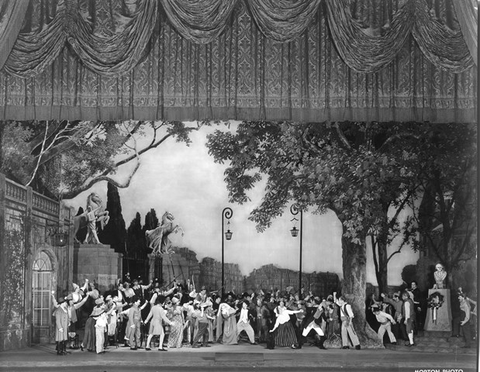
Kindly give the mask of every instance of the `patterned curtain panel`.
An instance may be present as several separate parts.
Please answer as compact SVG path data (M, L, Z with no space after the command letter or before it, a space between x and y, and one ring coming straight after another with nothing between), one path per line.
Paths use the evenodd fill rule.
M182 0L97 0L31 0L22 28L0 73L0 120L52 119L87 120L185 120L222 119L323 121L327 120L469 122L476 121L476 67L465 42L451 0L336 0L310 1L262 0L240 1L200 0L193 2ZM0 31L13 27L5 22L6 7L0 1ZM8 50L7 42L0 38L0 48Z

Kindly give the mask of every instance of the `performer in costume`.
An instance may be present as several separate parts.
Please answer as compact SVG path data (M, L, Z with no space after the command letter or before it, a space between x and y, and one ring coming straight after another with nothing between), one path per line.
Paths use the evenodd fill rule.
M396 339L391 329L391 325L396 323L393 317L389 314L383 311L381 311L378 305L372 305L372 311L376 318L379 323L379 328L377 333L383 344L384 335L386 331L392 344L396 345Z
M344 349L348 349L350 344L349 339L354 347L358 350L361 348L359 340L354 328L353 323L354 314L350 304L348 304L343 296L337 299L336 296L336 292L333 293L334 298L334 302L339 306L340 310L341 329L342 347Z
M168 348L179 348L182 346L184 325L185 324L182 305L181 307L180 303L180 299L178 297L174 296L171 301L171 305L167 312L167 316L172 323L173 323L170 329L170 333L168 338L167 345Z
M405 325L408 338L408 342L405 343L406 346L414 346L414 327L413 325L415 320L415 316L414 303L410 296L410 292L406 291L402 293L403 306L402 309L402 316Z
M67 355L66 347L66 343L68 340L68 334L69 316L66 302L64 298L60 298L56 303L59 305L54 309L53 315L55 318L55 326L56 324L55 335L56 347L57 355ZM54 292L51 293L54 295Z
M166 312L162 306L165 299L163 296L159 296L155 293L152 297L151 301L155 302L153 307L152 305L150 312L145 320L145 325L151 320L149 328L148 336L145 350L151 350L150 345L151 340L154 335L159 336L159 340L158 351L166 351L168 350L163 348L163 344L165 333L162 322L164 322L172 327L175 324L166 317Z

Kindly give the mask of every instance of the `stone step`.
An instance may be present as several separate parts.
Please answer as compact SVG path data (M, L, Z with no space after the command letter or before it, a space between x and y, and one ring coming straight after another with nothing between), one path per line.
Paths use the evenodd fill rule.
M409 353L412 352L437 353L445 353L467 355L476 355L476 348L474 347L467 349L456 346L444 347L440 347L424 346L417 344L414 346L405 346L402 344L396 345L386 344L384 348L391 350Z
M436 347L434 346L443 347L459 347L463 346L465 342L464 343L463 337L438 338L436 339L428 337L415 337L415 343L419 345L425 346L429 346ZM472 340L472 344L474 344L476 340Z
M452 333L451 331L428 331L424 330L419 336L426 337L451 337Z

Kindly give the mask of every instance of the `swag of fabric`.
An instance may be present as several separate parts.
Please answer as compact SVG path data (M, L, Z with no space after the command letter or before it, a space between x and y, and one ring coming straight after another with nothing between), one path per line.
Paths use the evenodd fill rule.
M67 44L87 68L102 76L115 76L128 74L149 52L149 43L157 27L163 27L160 15L162 10L174 29L188 41L201 44L210 43L221 35L234 19L235 10L241 0L163 0L122 1L102 0L91 2L84 0L19 0L0 2L0 68L12 75L25 78L37 75L53 63ZM477 25L475 0L453 1L458 24L453 28L441 20L426 0L411 0L385 1L389 8L383 24L375 27L352 15L352 2L347 0L324 0L326 16L334 44L345 63L355 72L366 73L376 72L390 63L398 54L411 33L427 58L438 67L458 73L471 68L476 61L476 43ZM283 43L288 43L302 35L315 20L322 0L289 1L285 0L250 0L245 2L257 27L265 37ZM43 18L37 14L38 4L45 4L55 14ZM27 32L19 29L26 17L31 17L28 23L37 23ZM355 7L367 6L365 2L357 1Z

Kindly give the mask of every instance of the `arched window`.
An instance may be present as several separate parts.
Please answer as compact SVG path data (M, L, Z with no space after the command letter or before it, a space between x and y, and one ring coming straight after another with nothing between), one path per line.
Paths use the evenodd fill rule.
M33 311L33 325L38 327L47 326L50 324L51 309L51 302L52 278L53 270L51 261L49 257L45 252L41 252L38 256L33 265Z

